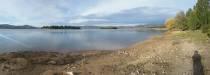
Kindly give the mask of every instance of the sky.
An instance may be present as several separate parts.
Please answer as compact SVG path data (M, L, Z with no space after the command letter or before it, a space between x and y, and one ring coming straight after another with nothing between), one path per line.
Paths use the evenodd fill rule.
M6 24L25 25L25 24L37 26L50 25L54 24L55 25L84 25L105 24L159 24L164 23L164 21L168 18L174 17L176 13L180 11L185 11L189 8L193 7L194 4L195 6L196 0L0 0L0 24Z

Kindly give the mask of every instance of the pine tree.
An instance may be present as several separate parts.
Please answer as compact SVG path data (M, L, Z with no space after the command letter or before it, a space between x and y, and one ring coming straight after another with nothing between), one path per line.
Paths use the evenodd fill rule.
M204 32L204 33L208 31L209 25L208 26L209 22L208 24L209 20L209 0L198 0L197 5L196 3L195 10L196 16L198 20L198 25L202 26L201 27L202 32Z
M198 30L200 27L199 23L198 25L198 20L196 16L196 14L194 10L190 8L186 13L187 21L187 25L189 30Z

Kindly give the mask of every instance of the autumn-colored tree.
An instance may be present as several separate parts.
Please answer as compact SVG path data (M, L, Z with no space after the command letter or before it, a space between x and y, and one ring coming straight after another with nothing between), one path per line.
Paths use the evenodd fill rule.
M175 23L175 19L173 18L169 18L171 19L166 20L165 25L166 28L168 29L172 29Z
M208 34L210 38L210 0L197 0L197 1L196 5L192 8L189 9L186 13L184 12L180 12L176 15L175 20L175 22L173 28L180 30L200 30L204 33ZM168 26L166 25L166 27L170 27Z

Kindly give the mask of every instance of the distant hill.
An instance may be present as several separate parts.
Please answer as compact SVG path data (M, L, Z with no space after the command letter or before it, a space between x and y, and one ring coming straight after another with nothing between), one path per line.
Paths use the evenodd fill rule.
M8 24L0 24L0 29L37 29L37 27L35 27L28 25L17 26Z
M148 24L144 25L138 25L134 27L136 28L165 28L163 24Z

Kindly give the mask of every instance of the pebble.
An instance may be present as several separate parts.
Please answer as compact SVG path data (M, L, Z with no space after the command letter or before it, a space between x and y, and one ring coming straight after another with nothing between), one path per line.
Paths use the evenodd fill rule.
M54 61L49 61L48 64L56 65L55 64L57 63Z
M67 75L74 75L74 72L66 72Z

